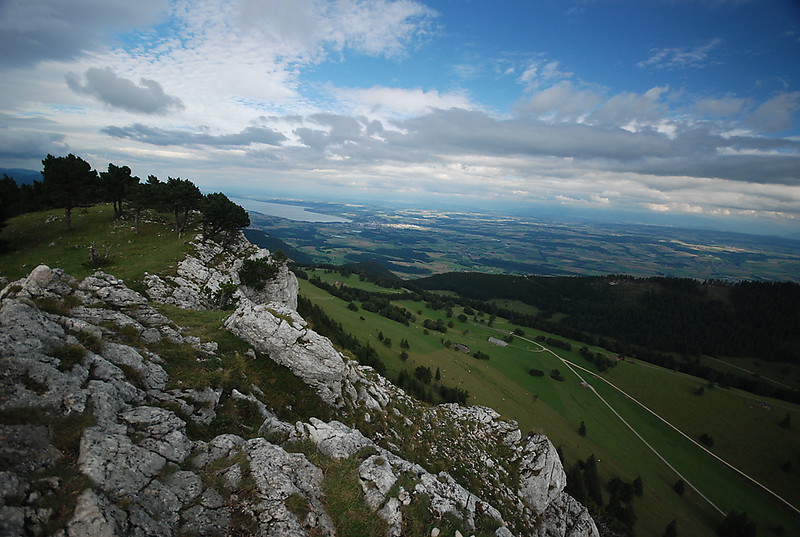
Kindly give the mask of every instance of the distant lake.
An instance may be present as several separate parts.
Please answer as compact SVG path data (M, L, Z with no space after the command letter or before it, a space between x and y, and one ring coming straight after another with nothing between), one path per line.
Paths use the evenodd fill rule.
M320 223L349 223L350 220L340 217L323 214L310 211L303 207L292 205L259 201L250 199L230 197L230 199L241 206L248 211L252 211L271 216L283 218L296 221Z

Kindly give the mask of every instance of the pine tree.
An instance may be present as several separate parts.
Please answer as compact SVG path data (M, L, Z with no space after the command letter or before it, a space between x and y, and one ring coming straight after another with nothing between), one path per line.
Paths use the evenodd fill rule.
M584 466L584 480L589 499L599 506L603 506L603 501L601 485L597 469L595 456L593 454L588 457Z

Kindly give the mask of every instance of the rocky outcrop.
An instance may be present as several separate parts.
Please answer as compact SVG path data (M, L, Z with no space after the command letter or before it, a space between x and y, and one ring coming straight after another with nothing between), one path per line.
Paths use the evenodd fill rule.
M313 332L291 306L292 296L261 303L243 294L225 325L253 348L244 354L220 355L218 345L189 335L154 308L149 300L109 274L97 273L79 282L59 270L40 265L26 278L9 284L0 293L0 497L0 535L116 536L225 535L338 535L324 492L326 475L319 465L349 461L365 505L386 525L388 536L402 536L411 516L428 513L419 523L433 527L446 516L465 532L490 529L495 535L592 536L598 533L586 510L562 491L566 480L555 450L544 436L522 437L517 426L488 408L419 404L376 373L345 358L326 339ZM267 355L313 388L324 405L336 408L337 421L309 418L291 423L279 419L269 396L240 374L225 376L225 360L266 360ZM177 360L218 365L222 380L203 385L170 376ZM230 406L240 405L260 426L250 427L223 420ZM198 257L204 266L216 250L212 249ZM221 280L209 275L204 284Z
M146 275L145 282L148 296L153 300L187 309L212 309L220 307L220 300L227 300L227 297L220 297L224 286L229 285L237 287L233 299L234 303L239 297L246 297L256 303L277 303L295 310L297 306L298 281L285 264L274 259L269 251L252 245L241 233L224 244L220 244L211 240L204 240L199 235L192 244L196 254L188 256L177 265L177 275L162 277L150 274ZM241 284L239 272L245 259L265 259L277 265L279 270L275 277L266 282L262 289L257 289Z

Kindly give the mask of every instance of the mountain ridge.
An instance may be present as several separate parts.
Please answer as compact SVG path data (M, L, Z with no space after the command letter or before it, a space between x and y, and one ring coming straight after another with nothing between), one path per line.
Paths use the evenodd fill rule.
M383 520L386 535L429 534L434 527L483 535L599 535L587 510L562 491L567 481L554 447L542 434L523 438L518 428L489 408L421 405L370 369L344 357L296 313L297 279L278 258L240 238L227 246L198 240L172 276L147 275L144 295L101 271L79 281L58 269L38 266L26 277L6 285L0 295L0 345L6 374L0 408L4 436L11 439L4 458L3 508L7 534L58 533L67 537L89 534L129 535L218 534L236 530L248 535L333 535L344 522L334 509L336 497L325 493L325 477L319 466L354 464L357 484L374 521ZM224 324L238 339L202 340L152 306L158 302L180 308L211 312L227 286L235 286L235 308ZM288 369L318 396L320 416L286 422L293 411L264 378L250 374L251 368L264 367L266 360ZM275 277L260 290L243 285L238 275L246 258L276 265ZM452 472L428 473L425 460L415 462L403 457L414 450L446 459ZM56 446L54 433L76 416L86 419L77 426L69 450ZM77 502L73 506L44 507L69 488ZM60 467L76 470L44 485L42 476ZM34 438L44 456L31 458L31 443L21 437ZM198 376L176 377L176 373L194 369ZM480 490L469 491L461 482L476 484ZM33 411L37 420L24 418Z

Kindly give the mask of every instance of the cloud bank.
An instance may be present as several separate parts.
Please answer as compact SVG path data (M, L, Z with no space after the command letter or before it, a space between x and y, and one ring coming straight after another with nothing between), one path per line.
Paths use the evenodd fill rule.
M389 197L400 195L425 201L447 196L479 202L544 203L614 210L761 218L796 224L800 218L800 140L797 129L800 94L787 83L768 92L692 91L685 81L727 62L735 42L712 32L690 40L674 37L664 46L640 46L628 59L628 72L643 77L634 84L615 86L590 79L552 51L504 49L492 55L461 41L449 60L433 65L445 39L464 29L422 2L407 0L144 0L134 6L100 1L11 0L0 4L0 43L1 57L0 156L12 167L34 167L46 153L77 152L102 168L109 162L130 165L136 173L190 177L200 185L262 192ZM720 12L749 4L714 2L704 8ZM495 93L504 95L504 104L486 99ZM579 17L593 7L589 4L569 16ZM419 79L406 76L416 69Z

